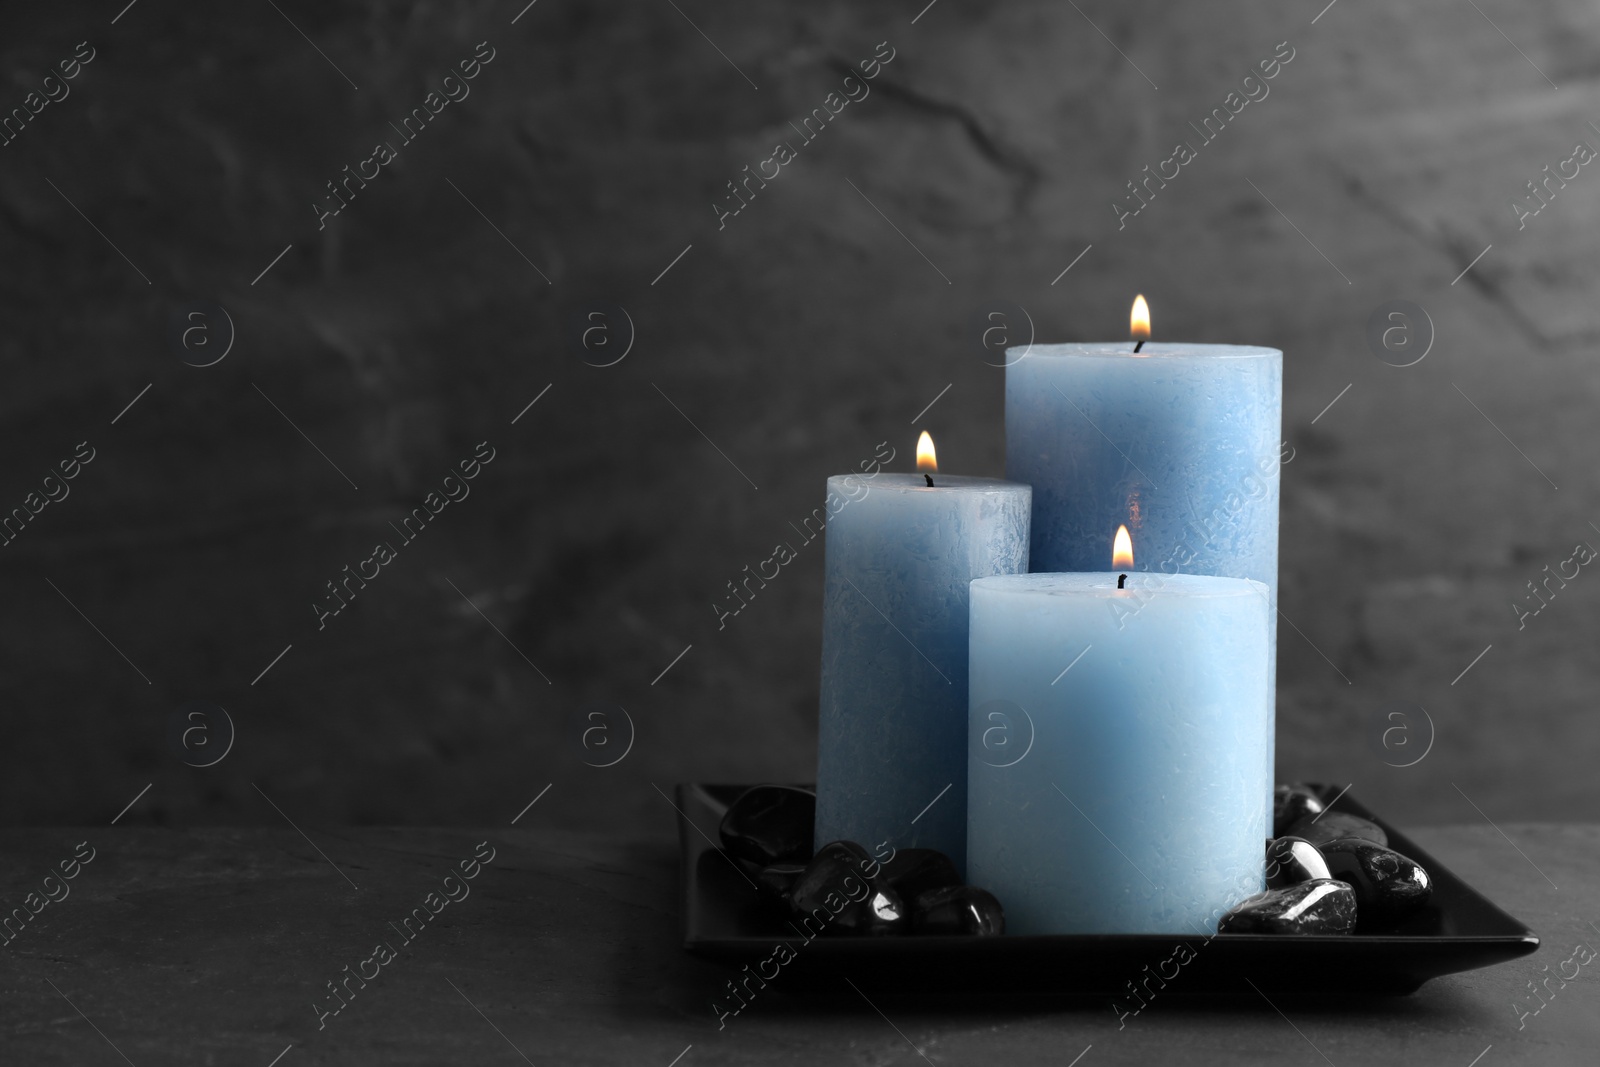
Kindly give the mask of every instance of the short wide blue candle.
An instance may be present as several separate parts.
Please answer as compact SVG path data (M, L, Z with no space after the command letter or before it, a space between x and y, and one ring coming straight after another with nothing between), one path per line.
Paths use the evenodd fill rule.
M948 854L960 870L966 852L968 589L973 578L1027 571L1030 487L994 479L934 474L935 487L928 487L923 475L881 473L870 479L836 475L828 480L829 499L843 502L827 523L815 843L853 839L871 850L877 845L932 848Z
M970 752L967 880L992 892L1005 907L1007 934L1212 934L1225 910L1264 887L1264 842L1271 832L1267 751L1271 708L1267 700L1269 607L1264 585L1239 578L1131 573L1123 590L1112 573L1033 574L975 580L971 588Z

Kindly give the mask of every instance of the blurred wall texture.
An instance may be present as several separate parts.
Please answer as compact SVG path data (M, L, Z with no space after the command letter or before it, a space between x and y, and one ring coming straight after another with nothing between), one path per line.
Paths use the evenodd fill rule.
M822 498L825 475L853 468L887 440L907 470L917 430L929 427L948 471L1002 474L1002 377L975 340L973 322L996 301L1023 308L1039 340L1118 339L1135 291L1150 297L1158 339L1269 344L1286 352L1279 776L1339 782L1401 821L1595 818L1596 576L1530 589L1600 537L1594 485L1597 175L1574 145L1600 146L1600 13L1576 0L1514 4L1240 3L792 4L524 1L197 5L113 0L7 13L3 53L7 143L0 150L5 330L0 337L0 505L50 499L0 547L5 731L0 816L7 823L104 823L150 783L124 822L275 822L320 823L506 823L550 783L541 814L579 827L667 821L673 781L808 780L814 762L822 549L815 544L720 626L714 603ZM180 763L169 741L174 715L193 700L224 706L238 732L228 756L206 769ZM1369 318L1406 299L1417 364L1369 344ZM1166 183L1142 183L1185 139L1198 148ZM328 585L376 565L379 575L336 601ZM789 144L776 178L731 190ZM1278 70L1241 104L1245 76L1276 57Z

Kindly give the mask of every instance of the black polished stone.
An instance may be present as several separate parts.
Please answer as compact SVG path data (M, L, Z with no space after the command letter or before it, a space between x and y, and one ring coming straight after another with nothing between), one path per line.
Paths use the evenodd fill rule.
M779 785L759 785L750 788L730 805L720 825L719 834L723 847L733 855L763 867L780 863L804 863L812 857L816 798L811 790Z
M1351 885L1356 895L1360 925L1363 930L1390 925L1418 911L1427 903L1432 891L1431 879L1425 870L1411 859L1387 847L1353 837L1322 844L1320 849L1333 877Z
M1279 889L1270 889L1247 899L1225 914L1219 922L1218 933L1321 934L1347 934L1354 930L1357 918L1357 903L1354 890L1345 882L1331 879L1321 879Z
M963 879L948 856L936 850L916 848L898 849L882 869L889 884L906 900L911 901L927 891L961 885Z
M1324 810L1324 806L1313 790L1305 783L1277 784L1274 791L1273 837L1285 836L1291 827L1302 819L1319 814Z
M1309 881L1329 879L1331 875L1326 863L1314 844L1302 838L1286 836L1271 840L1267 843L1266 856L1266 883L1269 888L1283 888Z
M976 887L956 885L928 890L915 898L912 907L912 931L917 934L932 934L989 936L1003 934L1005 926L1003 909L999 901L988 891Z
M1327 842L1351 837L1366 840L1385 847L1388 843L1387 833L1375 823L1362 817L1329 810L1314 819L1302 819L1290 829L1285 836L1300 837L1320 847Z
M786 899L794 882L805 869L805 864L786 863L770 865L759 870L756 881L761 888L775 896Z
M878 863L857 843L840 841L823 845L789 887L789 903L800 919L820 925L822 932L834 934L881 935L905 932L910 926L909 911L901 895L888 884Z

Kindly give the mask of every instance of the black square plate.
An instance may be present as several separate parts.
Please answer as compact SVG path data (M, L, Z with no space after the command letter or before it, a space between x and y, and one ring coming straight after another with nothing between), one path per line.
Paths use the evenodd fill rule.
M793 951L776 978L786 989L837 988L842 977L880 988L963 994L1122 995L1159 972L1163 991L1211 992L1240 985L1245 977L1264 990L1408 994L1432 977L1488 966L1532 953L1540 943L1534 934L1345 792L1337 809L1373 820L1387 832L1391 847L1419 862L1432 876L1434 889L1428 908L1384 934L1278 936L1229 934L1208 939L1175 935L915 936L878 938L802 937L782 908L756 890L740 868L713 843L724 811L748 786L681 784L676 787L683 872L684 947L701 956L737 966L772 960L780 942ZM775 963L759 968L769 976ZM1180 943L1190 950L1174 956Z

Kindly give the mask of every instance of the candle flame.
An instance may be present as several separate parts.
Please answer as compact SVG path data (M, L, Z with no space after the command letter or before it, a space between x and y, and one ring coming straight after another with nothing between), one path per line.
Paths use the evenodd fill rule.
M1112 565L1114 570L1131 570L1134 564L1134 560L1130 534L1125 525L1119 525L1114 541Z
M1145 297L1141 294L1136 296L1130 315L1130 335L1133 340L1139 341L1148 340L1151 335L1151 325L1149 308Z
M917 471L924 472L938 473L938 469L935 448L930 434L926 430L922 431L918 440L916 452L917 462Z

